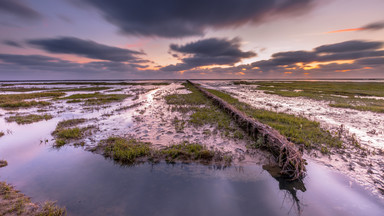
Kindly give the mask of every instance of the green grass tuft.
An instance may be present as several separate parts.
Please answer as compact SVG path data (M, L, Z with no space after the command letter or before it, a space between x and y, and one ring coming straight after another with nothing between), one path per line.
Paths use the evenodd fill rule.
M58 123L56 127L55 131L52 132L52 134L55 138L55 147L61 147L68 143L69 142L78 140L83 138L86 134L86 132L92 128L91 126L87 127L80 128L78 127L73 127L79 124L83 123L87 121L87 119L79 118L81 119L74 119L64 120Z
M36 122L42 121L45 120L49 120L53 118L53 116L49 114L38 115L34 114L30 114L28 115L16 115L5 118L6 121L11 122L15 122L18 124L30 124Z
M8 94L0 95L0 107L11 109L22 108L26 108L34 106L46 106L51 104L51 103L44 101L33 101L35 100L29 101L24 101L39 98L45 98L49 97L52 98L52 97L56 98L65 95L65 93L57 92L41 92L39 93L19 94Z
M146 161L158 161L163 159L169 163L173 163L177 161L186 162L191 162L195 161L206 164L213 163L223 163L226 165L230 165L232 157L231 155L222 154L215 151L209 150L203 145L196 143L183 142L179 144L172 145L168 147L158 150L152 147L151 143L139 141L133 138L113 137L109 137L109 138L100 142L97 148L101 148L104 152L104 156L108 157L121 164L129 165Z
M181 143L180 144L172 145L162 150L160 150L160 154L164 156L166 161L169 162L181 161L196 160L210 161L214 159L215 155L215 152L207 149L206 147L200 144L196 143L190 143L185 141Z
M60 121L57 125L57 128L61 128L72 127L85 122L87 121L87 119L81 118L77 119L72 119Z
M124 164L130 164L136 162L137 159L141 157L149 156L151 153L150 143L141 142L136 140L132 138L127 139L120 137L111 137L101 142L104 147L105 145L104 152L105 156L113 158L114 160Z
M83 101L79 99L87 99L85 100L84 101L87 106L88 105L100 105L108 103L117 102L124 100L126 98L131 96L132 95L122 94L106 94L96 93L92 93L90 94L74 94L67 97L61 98L59 99L63 99L68 100L67 103L74 103L83 102Z

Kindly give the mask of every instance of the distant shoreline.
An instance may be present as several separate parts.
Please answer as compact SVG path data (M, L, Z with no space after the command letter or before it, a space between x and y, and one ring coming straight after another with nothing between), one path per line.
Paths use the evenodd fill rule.
M174 81L195 80L208 80L217 81L224 80L222 81L229 80L242 80L263 81L384 81L384 78L368 78L364 79L358 78L352 78L348 79L83 79L63 80L59 80L61 79L55 80L0 80L0 82L53 82L60 81L64 82L85 81L112 81L110 82L117 81L157 81L161 80L166 81Z

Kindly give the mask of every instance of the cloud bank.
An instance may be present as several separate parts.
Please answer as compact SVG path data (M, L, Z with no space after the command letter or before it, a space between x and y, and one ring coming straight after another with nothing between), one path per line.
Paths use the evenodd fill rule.
M116 0L112 1L98 0L81 0L84 4L89 5L97 9L107 21L117 26L122 33L131 35L150 36L173 38L190 36L203 35L207 29L218 29L231 27L235 27L249 23L257 23L269 18L283 16L294 16L309 11L315 0L210 0L161 0Z
M93 59L106 60L116 62L139 62L143 61L136 55L143 55L144 53L142 52L126 49L104 45L90 40L85 40L73 37L61 37L57 38L39 39L28 40L27 43L41 49L51 53L62 54L72 54Z
M253 51L244 52L240 49L241 41L238 37L231 40L223 38L210 38L189 43L185 45L181 45L171 44L170 47L171 51L177 52L188 56L181 59L182 63L174 65L170 65L162 68L162 70L167 71L178 71L187 70L198 67L202 66L217 65L232 65L241 61L242 59L256 56L256 53L252 52Z
M36 20L42 18L42 15L38 12L19 0L0 0L0 12L8 14L26 20Z

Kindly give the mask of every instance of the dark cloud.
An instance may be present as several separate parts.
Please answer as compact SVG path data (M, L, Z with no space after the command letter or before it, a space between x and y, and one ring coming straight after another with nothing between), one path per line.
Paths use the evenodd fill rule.
M43 39L27 40L28 43L51 53L72 54L94 59L106 60L118 62L130 62L143 61L136 56L144 54L143 52L134 51L132 50L109 46L97 43L93 41L89 40L83 40L78 38L72 37L61 37L57 38L47 39Z
M382 58L372 58L360 59L355 62L357 64L370 66L383 65L384 67L384 57L380 57Z
M282 52L273 54L272 57L277 64L282 65L289 65L298 62L310 62L314 60L317 56L317 54L312 52L302 51L292 51L288 52Z
M315 48L315 51L319 53L331 53L350 52L368 50L373 50L381 48L383 46L383 42L372 42L357 40L350 40L352 41L347 41L339 43L325 45Z
M301 63L305 64L313 62L326 62L342 60L354 60L372 57L377 57L384 56L384 50L380 50L383 44L382 42L378 42L360 41L355 40L353 41L348 41L340 43L324 45L316 48L312 51L299 51L281 52L273 54L271 59L259 61L252 63L252 66L261 68L263 70L274 70L278 67L283 67L281 66L289 67L296 66L297 63Z
M384 21L380 21L382 22L377 22L366 25L362 27L360 27L364 30L379 30L384 29Z
M76 65L76 64L62 59L45 56L39 55L24 55L4 54L0 54L0 60L5 63L31 67L35 66L44 67L56 67L54 68L63 67L71 67Z
M6 45L15 47L22 48L23 46L19 43L15 41L11 40L3 40L2 43Z
M38 19L42 17L42 15L33 9L18 0L0 0L0 11L13 15L26 20L34 20Z
M232 65L240 61L245 58L248 58L256 56L256 53L249 51L244 53L240 48L241 42L239 38L235 38L231 40L226 39L222 38L209 38L189 43L185 45L181 45L171 44L170 47L171 51L177 52L189 56L181 59L182 63L167 66L161 69L168 71L175 71L186 70L191 69L196 67L212 65Z
M153 70L147 70L143 69L144 66L133 63L103 61L84 63L71 62L63 59L40 55L24 55L0 54L0 76L2 80L23 80L27 79L31 80L58 79L84 79L85 76L88 79L138 79L149 78L153 79L176 78L177 73L168 72Z
M314 60L324 62L324 61L328 61L347 60L353 60L363 58L371 57L384 56L384 50L380 51L378 51L372 50L374 51L367 50L369 51L352 52L348 52L338 53L326 55L319 56Z
M125 72L136 71L137 65L128 63L116 62L112 62L106 61L100 62L78 63L65 60L58 58L40 55L24 55L4 54L0 54L1 66L13 66L18 68L22 68L30 70L66 71L70 72L73 71L81 73L87 71L101 72L102 71L106 72L110 71Z
M116 0L112 1L98 0L83 0L81 1L98 9L107 21L119 27L121 31L126 34L149 36L170 37L181 37L195 35L203 35L206 29L211 28L215 29L229 27L235 27L249 23L256 23L271 17L294 15L300 14L308 11L316 0L210 0L145 0Z

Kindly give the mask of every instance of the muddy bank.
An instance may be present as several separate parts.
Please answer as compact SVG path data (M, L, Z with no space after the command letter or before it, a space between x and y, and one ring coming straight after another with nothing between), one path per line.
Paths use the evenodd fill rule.
M269 110L302 116L320 123L321 127L329 131L336 136L340 136L343 141L344 148L340 149L332 149L330 155L324 155L317 151L307 152L305 157L310 158L319 163L348 175L359 183L367 188L379 197L383 198L384 181L382 175L384 168L383 158L384 128L384 114L377 113L366 111L358 111L347 109L330 107L326 101L318 101L309 99L285 97L263 93L263 91L257 90L255 86L239 85L232 85L231 81L221 82L200 82L203 86L224 91L229 93L236 98L255 107ZM361 147L356 146L357 141Z
M53 202L49 201L42 203L35 203L31 202L30 198L26 196L20 192L16 190L14 186L10 185L5 182L0 182L0 215L5 216L17 215L24 216L62 216L66 215L66 209L58 206Z
M194 111L180 112L173 110L173 106L167 104L164 98L165 96L175 94L186 94L191 93L182 86L182 82L178 82L152 92L147 97L147 101L135 109L133 116L134 123L131 127L133 136L137 137L143 141L152 143L155 147L160 148L186 141L198 143L208 147L211 150L232 154L233 158L232 162L234 165L244 163L257 163L262 164L271 162L270 156L265 156L258 150L254 150L250 151L246 146L254 141L248 137L244 137L244 139L234 139L226 136L223 131L218 130L216 126L208 124L200 126L196 126L186 123ZM185 122L180 128L175 124L175 119L180 122Z

